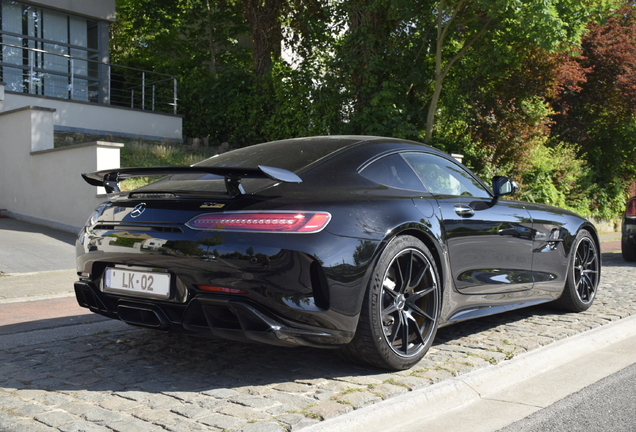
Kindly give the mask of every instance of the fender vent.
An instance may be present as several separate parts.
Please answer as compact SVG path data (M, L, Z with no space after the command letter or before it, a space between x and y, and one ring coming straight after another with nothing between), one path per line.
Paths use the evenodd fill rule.
M329 296L329 289L327 279L321 266L317 261L313 261L310 267L310 272L311 282L314 298L315 305L319 308L324 310L328 310L330 301Z

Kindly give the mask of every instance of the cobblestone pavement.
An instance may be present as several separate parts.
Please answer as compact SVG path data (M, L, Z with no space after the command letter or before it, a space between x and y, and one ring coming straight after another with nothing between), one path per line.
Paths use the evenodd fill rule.
M199 431L280 432L301 429L306 426L452 377L502 362L516 355L631 315L636 312L636 293L632 279L636 266L624 262L618 253L605 253L604 270L596 302L590 310L580 314L556 312L546 307L535 307L471 321L440 329L435 343L423 361L408 371L392 373L354 366L341 361L333 351L304 348L291 349L171 336L130 327L54 342L0 349L0 431L118 432Z

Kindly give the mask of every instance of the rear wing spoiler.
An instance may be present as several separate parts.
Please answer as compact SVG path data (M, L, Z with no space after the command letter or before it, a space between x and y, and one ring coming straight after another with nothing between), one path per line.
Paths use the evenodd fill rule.
M277 182L294 183L299 183L303 180L292 172L285 169L260 165L256 168L224 167L183 166L153 167L117 168L81 174L85 181L91 185L104 187L107 193L113 193L120 192L118 183L131 177L179 174L211 174L224 177L226 188L229 195L233 197L245 194L245 190L241 184L241 178L268 178Z

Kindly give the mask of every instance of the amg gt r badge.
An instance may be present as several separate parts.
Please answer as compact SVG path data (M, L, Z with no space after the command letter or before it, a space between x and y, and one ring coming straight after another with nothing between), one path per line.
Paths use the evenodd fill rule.
M200 208L215 209L219 209L224 207L225 205L226 204L218 203L213 203L207 202L200 206Z

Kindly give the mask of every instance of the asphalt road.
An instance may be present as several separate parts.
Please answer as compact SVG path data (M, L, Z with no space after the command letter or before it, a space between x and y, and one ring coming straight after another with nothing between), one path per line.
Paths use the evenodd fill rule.
M546 432L632 432L636 430L636 364L633 364L531 415L500 430L499 432Z

